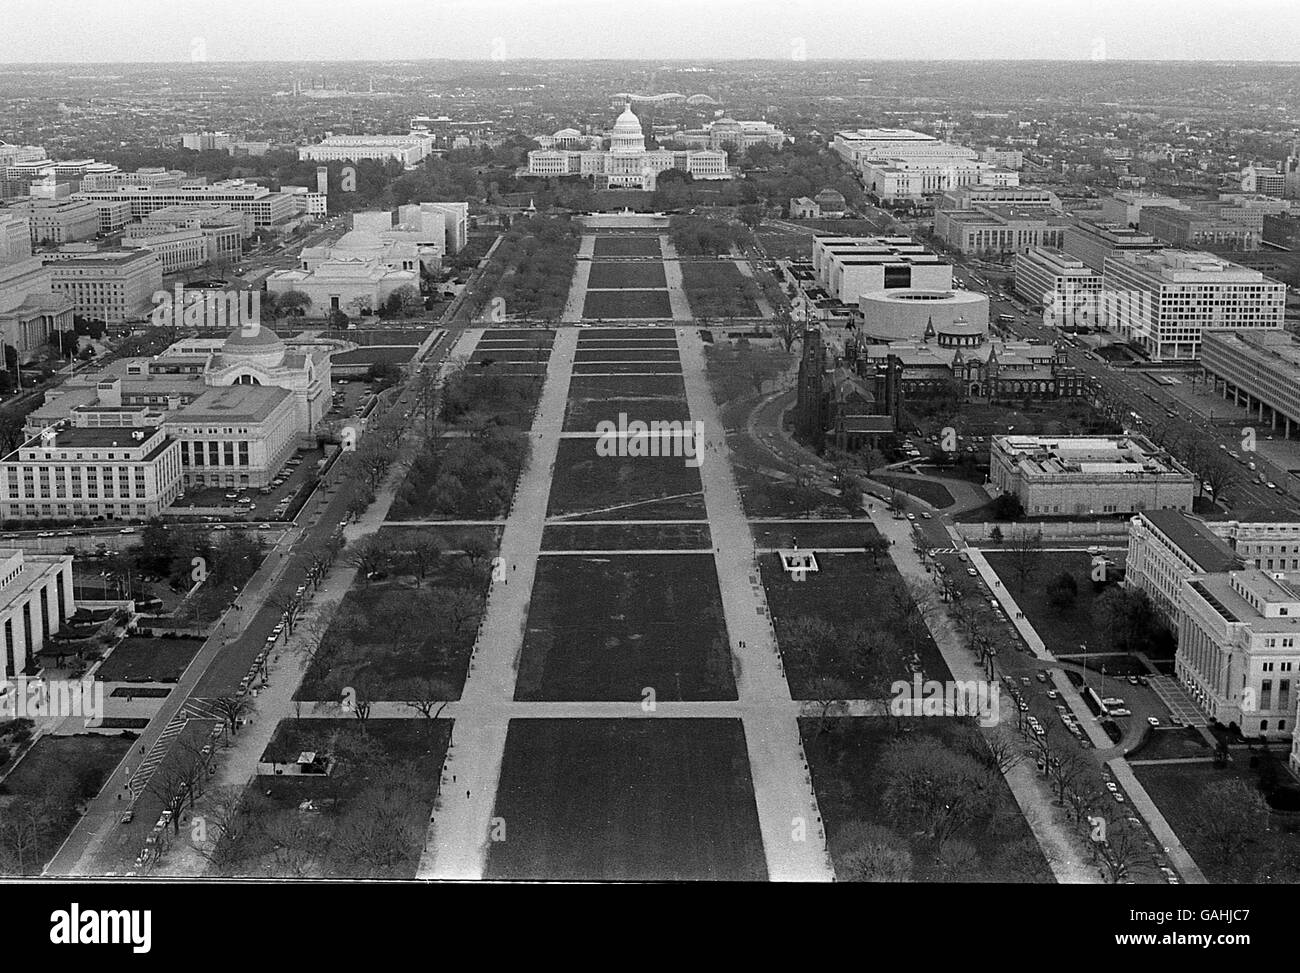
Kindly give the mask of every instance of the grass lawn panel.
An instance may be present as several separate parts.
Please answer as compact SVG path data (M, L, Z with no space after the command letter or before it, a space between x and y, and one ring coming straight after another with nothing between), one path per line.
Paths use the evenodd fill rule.
M712 548L708 523L650 525L642 524L608 525L555 524L545 526L541 551L574 550L700 550Z
M716 719L684 720L516 720L510 723L494 815L506 821L507 841L490 843L486 874L488 879L641 881L648 880L766 880L767 872L741 721Z
M345 686L361 686L371 699L403 699L403 685L414 678L445 681L458 699L464 683L478 621L468 620L459 633L414 627L399 628L386 596L395 594L398 604L408 604L413 612L428 611L424 595L438 596L465 586L486 595L486 584L474 589L464 558L443 557L418 588L404 575L365 583L359 570L337 610L323 641L327 651L316 654L294 698L300 700L336 699ZM376 623L362 632L354 630L357 617Z
M100 791L108 775L131 749L138 735L134 731L110 734L100 733L71 736L46 736L37 740L0 786L0 823L4 822L6 805L13 799L26 799L38 803L55 796L52 784L56 779L71 786L66 793L72 802L88 801ZM81 816L75 806L59 805L45 816L46 830L27 850L24 871L29 876L37 875L56 854ZM0 875L6 874L6 866L0 865ZM16 875L20 869L14 864L12 874ZM7 764L1 769L10 771L11 765ZM105 727L113 725L106 718Z
M593 254L596 258L628 256L661 257L662 253L658 236L598 236L595 241Z
M301 750L328 751L331 739L359 739L378 754L374 762L336 780L332 777L259 775L253 778L248 793L262 803L269 827L247 829L238 840L244 842L234 874L250 876L361 878L414 879L427 833L428 821L434 805L451 730L451 720L406 719L369 719L363 724L355 719L282 719L263 758L275 756L292 761ZM380 869L372 860L347 856L342 843L332 840L350 811L364 801L371 781L389 765L410 763L412 790L407 798L398 836L408 839L399 863ZM309 857L302 872L287 872L278 860L269 835L308 827L321 837L318 853ZM302 812L298 806L308 800L320 802L322 810Z
M821 617L841 631L845 631L867 619L882 627L886 623L883 617L866 606L884 604L888 588L904 583L889 555L881 554L878 569L867 554L822 554L817 557L819 570L808 574L802 581L796 581L781 568L778 554L763 554L759 560L762 580L766 590L769 608L779 635L782 621L792 621L802 616ZM945 681L952 675L927 630L918 651L926 679ZM817 698L807 687L808 679L819 673L807 671L798 659L783 655L787 677L795 699ZM909 680L912 674L903 667L896 678ZM897 639L904 640L904 633L897 632Z
M795 544L804 549L835 548L862 548L868 538L880 536L870 521L864 519L859 522L842 524L801 521L769 522L752 522L750 526L757 546L761 548L789 548Z
M568 403L564 427L565 432L595 431L599 422L607 420L617 423L620 413L627 414L629 421L640 419L647 422L656 419L667 421L685 421L689 419L689 408L685 402L659 398L610 398L576 399L571 398Z
M480 363L490 361L505 363L526 363L545 366L549 359L549 348L535 349L531 348L507 349L499 349L494 347L484 348L480 346L475 349L469 359L471 363Z
M666 288L666 277L662 262L592 262L588 284L588 289L623 288Z
M679 375L590 376L574 375L570 380L569 399L584 398L657 397L685 401L685 390L684 379Z
M1204 806L1203 791L1213 782L1236 778L1255 788L1259 774L1248 766L1249 755L1238 751L1228 767L1219 769L1208 763L1152 765L1148 764L1130 765L1137 778L1211 883L1257 883L1266 880L1262 874L1271 862L1300 853L1300 816L1268 814L1268 830L1257 833L1245 849L1225 859L1206 837L1203 826L1198 819L1197 809ZM1284 751L1277 756L1282 762L1286 760ZM1280 776L1286 780L1286 771L1280 771Z
M670 362L680 364L680 356L677 349L648 349L636 347L617 349L578 349L575 356L576 362Z
M675 340L675 328L659 326L661 327L630 327L608 328L594 327L583 330L579 337L580 344L584 341L593 340L658 338L666 342Z
M878 770L882 755L895 738L895 719L845 717L834 719L832 731L819 735L819 719L800 719L800 728L819 806L831 844L844 822L857 821L885 826L906 840L914 857L910 881L940 881L944 877L936 864L932 844L910 832L887 812L882 803L885 787ZM955 837L973 844L981 865L972 876L962 876L964 881L1027 881L1027 875L999 874L993 864L1000 849L1014 842L1034 839L1005 781L999 774L995 779L996 793L992 811L960 829ZM903 736L932 735L958 748L966 735L978 732L949 719L910 718L898 722L908 730ZM1033 876L1040 882L1054 881L1045 859Z
M941 484L936 482L882 474L872 476L871 479L888 487L892 486L900 492L914 496L937 508L942 509L952 506L955 501L948 489Z
M626 555L546 557L539 559L516 686L517 700L641 701L648 687L659 700L716 700L737 698L714 562L710 555L678 554L649 556Z
M204 644L202 639L184 639L131 637L120 642L95 672L95 678L102 681L143 682L175 682Z
M331 355L331 362L335 364L349 365L387 363L402 364L411 360L417 350L417 346L374 346Z
M608 375L625 373L634 374L664 374L677 375L681 374L681 364L674 362L575 362L572 372L575 375L589 374Z
M601 456L596 453L597 439L564 439L559 442L547 517L576 514L597 515L595 519L690 519L703 517L702 484L698 468L687 466L685 457L665 456L655 457ZM651 501L664 501L675 498L672 502L654 504L659 508L682 505L690 512L680 514L647 514Z
M1104 646L1093 619L1093 604L1103 589L1096 591L1090 577L1092 557L1086 551L1068 552L1044 551L1038 557L1037 568L1028 578L1022 591L1014 571L1015 555L995 550L981 550L985 557L1047 647L1055 653L1077 653L1082 642L1097 652ZM1077 586L1076 602L1069 608L1062 611L1053 607L1047 602L1047 586L1066 570L1073 575ZM1107 671L1117 671L1108 663Z
M582 312L584 318L666 318L671 316L671 307L667 290L621 290L617 291L587 291Z
M684 289L693 312L698 317L708 316L715 318L724 317L729 313L742 317L754 317L760 312L757 303L741 290L746 279L734 262L726 261L684 261L680 263Z
M480 340L506 339L511 340L526 338L530 341L539 336L552 340L555 334L554 330L548 329L489 328L485 329Z

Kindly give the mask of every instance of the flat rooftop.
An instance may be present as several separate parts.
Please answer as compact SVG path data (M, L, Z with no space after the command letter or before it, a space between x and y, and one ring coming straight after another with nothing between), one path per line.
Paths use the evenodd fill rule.
M1181 467L1168 454L1158 450L1144 437L1131 435L1114 437L1074 436L1051 437L1043 436L1010 435L993 437L991 452L1003 454L1023 471L1032 475L1164 475L1190 478L1190 474Z
M1207 329L1202 332L1202 340L1229 344L1229 352L1236 355L1249 356L1256 359L1269 359L1262 364L1274 364L1300 370L1300 339L1289 332L1279 330L1242 331Z
M1202 522L1179 511L1167 509L1147 511L1141 515L1182 552L1204 573L1217 573L1227 571L1238 566L1238 559L1230 546L1206 527Z
M233 385L213 387L201 394L188 405L183 407L170 417L169 421L174 423L231 422L261 422L268 418L283 401L292 396L293 392L284 388L267 386Z

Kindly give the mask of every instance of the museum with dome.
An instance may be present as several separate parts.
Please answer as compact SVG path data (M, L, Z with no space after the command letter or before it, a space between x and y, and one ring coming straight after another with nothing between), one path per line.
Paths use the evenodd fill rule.
M669 169L679 169L696 179L723 180L733 178L728 168L726 151L709 149L697 150L648 149L641 121L628 103L608 134L608 148L570 149L561 146L573 143L573 130L562 130L549 138L552 145L528 152L528 165L522 174L535 177L578 176L591 179L598 188L615 188L653 190L659 174Z

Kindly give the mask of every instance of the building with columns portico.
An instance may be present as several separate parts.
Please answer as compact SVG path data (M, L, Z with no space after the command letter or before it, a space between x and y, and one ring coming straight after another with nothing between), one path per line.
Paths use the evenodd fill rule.
M1300 430L1300 341L1291 333L1283 330L1245 331L1206 329L1202 334L1200 364L1216 393L1257 415L1260 425L1267 424L1290 439L1294 427Z
M3 650L0 654L0 683L15 677L36 672L36 658L47 641L75 611L72 576L72 557L67 555L30 554L18 549L0 549L0 630L3 634Z
M525 175L536 177L555 177L573 175L593 178L599 188L619 188L651 191L655 189L657 176L666 170L676 168L698 179L731 179L733 174L727 169L727 151L710 149L686 150L647 149L641 121L628 104L609 134L609 149L574 150L547 148L530 151Z

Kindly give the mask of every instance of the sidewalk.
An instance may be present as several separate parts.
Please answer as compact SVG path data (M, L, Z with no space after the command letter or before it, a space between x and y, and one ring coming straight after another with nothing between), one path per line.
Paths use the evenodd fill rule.
M694 331L678 328L677 335L690 413L704 428L705 452L700 470L710 531L717 546L714 554L729 642L737 661L737 691L742 702L770 704L763 709L749 710L743 720L760 826L771 880L780 881L831 881L834 873L825 844L825 835L796 720L786 713L791 701L763 587L757 582L758 566L753 539L727 455L725 429L706 381L702 341ZM797 842L792 840L793 822L803 822L807 839Z
M577 329L558 329L552 348L545 382L530 436L532 450L502 532L499 554L505 575L490 586L482 625L471 658L459 708L465 711L454 723L453 742L444 765L444 780L454 778L455 787L444 788L433 814L417 877L447 879L481 879L486 863L486 848L508 728L508 710L501 705L513 701L518 664L549 498L550 486L567 402L569 382L579 334ZM466 798L460 798L460 786L466 786Z
M1004 777L1029 826L1058 882L1073 884L1098 884L1100 880L1095 868L1089 866L1077 849L1078 843L1073 833L1060 819L1062 811L1054 806L1032 769L1022 762L1004 773ZM948 613L944 611L925 620L955 681L985 680L985 674L957 631ZM904 579L933 586L933 580L914 553L909 520L893 520L887 511L877 508L870 513L870 518L882 535L891 540L890 553ZM1008 714L1004 714L1004 724L1012 721ZM979 552L970 550L972 561Z
M660 235L659 240L663 256L663 263L673 322L690 323L693 319L688 299L685 292L682 272L677 252L669 235Z

